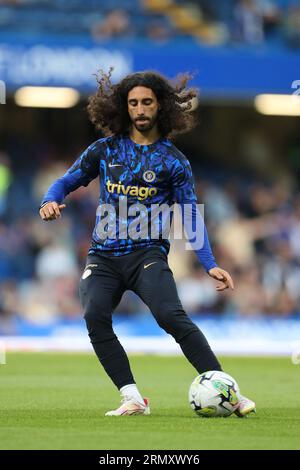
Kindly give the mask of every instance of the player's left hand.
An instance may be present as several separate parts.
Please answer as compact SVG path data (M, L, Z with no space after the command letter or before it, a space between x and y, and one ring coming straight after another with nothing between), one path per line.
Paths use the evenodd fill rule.
M222 291L230 287L233 291L234 289L234 284L232 279L229 273L226 271L218 267L217 267L210 269L208 272L209 276L221 282L216 288L217 291Z

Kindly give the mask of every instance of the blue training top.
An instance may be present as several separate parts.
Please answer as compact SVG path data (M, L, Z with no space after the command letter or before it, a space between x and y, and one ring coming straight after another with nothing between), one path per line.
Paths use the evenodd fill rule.
M89 254L100 253L115 256L126 254L140 248L158 246L168 254L169 248L169 242L166 236L162 237L163 225L161 219L157 222L159 237L152 237L150 229L147 236L137 238L123 237L124 231L124 220L128 230L134 216L126 214L126 220L120 213L120 201L127 201L127 206L133 208L137 204L142 204L149 217L148 224L151 220L150 212L152 206L165 204L171 207L176 201L185 212L187 203L191 208L191 214L193 221L199 213L196 203L196 198L192 170L188 160L173 144L168 138L162 138L150 145L141 145L132 141L128 135L117 135L100 139L89 146L62 177L56 180L50 187L43 198L41 206L50 201L55 201L60 204L68 194L81 186L86 186L94 179L100 175L100 188L99 205ZM195 249L198 258L206 271L217 266L209 242L205 225L202 218L203 242L200 248ZM109 232L106 238L100 237L99 222L103 222L105 215L102 210L109 203L113 209L116 226L115 231ZM112 220L112 215L106 214L107 228Z

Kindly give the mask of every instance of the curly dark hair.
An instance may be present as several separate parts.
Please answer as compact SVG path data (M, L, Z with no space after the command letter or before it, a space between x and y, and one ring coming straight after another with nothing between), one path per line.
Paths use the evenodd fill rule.
M96 93L89 98L89 103L87 108L90 119L98 130L102 131L104 135L119 134L127 134L132 124L128 111L127 97L129 92L136 86L143 86L151 89L155 95L160 105L160 110L158 114L157 123L159 132L162 137L173 137L177 134L181 133L185 133L193 129L196 124L196 118L195 114L192 110L192 105L191 100L198 96L198 91L194 88L187 88L187 83L193 77L188 73L178 75L174 81L170 81L166 78L158 73L153 71L146 71L129 74L117 84L112 84L111 77L113 68L111 67L107 73L101 71L96 76L98 87Z

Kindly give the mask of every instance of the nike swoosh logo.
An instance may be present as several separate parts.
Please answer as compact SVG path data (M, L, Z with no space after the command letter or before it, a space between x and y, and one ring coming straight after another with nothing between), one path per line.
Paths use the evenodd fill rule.
M109 164L109 167L111 167L124 166L122 164Z
M153 262L145 265L144 264L144 269L146 269L150 266L158 262Z

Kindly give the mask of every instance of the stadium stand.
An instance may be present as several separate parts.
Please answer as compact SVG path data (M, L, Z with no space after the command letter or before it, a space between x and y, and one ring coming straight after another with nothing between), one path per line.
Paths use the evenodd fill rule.
M233 119L231 133L232 141L225 136L222 120L213 109L204 119L204 132L201 136L205 141L205 122L220 121L206 148L197 149L197 142L192 150L188 142L183 143L182 148L191 160L196 177L199 200L205 203L208 229L219 263L231 272L239 288L234 294L216 295L214 284L196 263L192 253L183 253L181 258L170 256L183 302L189 312L213 315L292 317L299 316L300 308L299 282L300 278L300 253L298 240L300 231L300 201L299 178L300 145L297 124L288 127L283 120L277 134L282 136L278 144L274 132L260 132L259 123L240 132L240 147L235 149L235 161L227 172L221 166L223 156L214 150L215 140L219 139L230 154L235 135ZM97 137L85 120L71 121L70 114L29 111L23 115L10 100L5 110L0 111L0 334L15 333L18 318L42 324L57 318L75 319L81 316L77 292L78 277L83 267L93 225L97 198L97 184L93 183L86 189L73 194L67 201L68 207L59 225L41 224L37 212L41 196L51 181L63 173L81 150ZM219 1L143 0L112 0L105 2L94 0L0 0L0 37L13 33L33 37L51 34L57 38L75 35L108 42L116 38L174 41L175 47L183 37L217 47L225 41L235 51L239 43L255 48L261 40L272 48L299 47L299 3L294 0L261 0ZM117 310L128 315L145 310L135 295L127 294ZM85 130L76 139L71 123ZM70 112L81 114L84 103ZM278 175L285 175L284 184L277 184ZM53 290L58 293L55 299L47 294ZM189 141L199 142L194 134ZM277 167L272 157L277 153ZM217 153L216 161L209 159ZM219 166L219 172L211 171ZM66 134L62 140L62 129Z
M300 3L296 0L220 0L213 2L205 0L196 0L187 2L182 0L112 0L105 2L98 0L87 0L83 2L76 0L0 0L0 29L2 33L15 31L19 33L31 35L51 34L64 35L90 35L98 41L114 38L145 38L167 40L176 37L186 38L192 37L201 43L214 45L231 43L236 44L256 44L264 42L276 45L280 43L293 48L299 47Z

